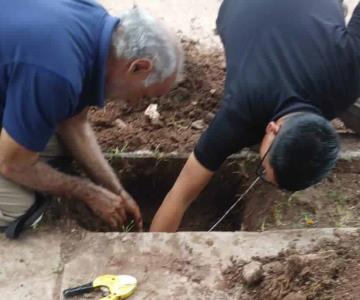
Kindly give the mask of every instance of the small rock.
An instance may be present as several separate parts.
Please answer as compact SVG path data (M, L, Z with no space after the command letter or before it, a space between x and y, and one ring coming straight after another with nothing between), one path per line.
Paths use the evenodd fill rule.
M214 244L213 240L209 239L206 241L206 244L211 247L211 246L215 245Z
M203 120L201 119L196 121L195 121L191 124L191 128L195 129L200 130L204 129L206 125L205 124Z
M285 300L306 300L307 298L307 297L299 293L292 293L288 294L285 298L282 299Z
M181 277L178 281L181 283L185 283L189 280L185 277Z
M207 113L204 119L204 121L208 124L214 119L215 115L214 113L210 112L208 113Z
M119 118L118 118L114 121L115 127L116 125L119 129L123 129L127 127L127 125L124 121Z
M188 116L190 117L194 117L195 115L195 111L193 110L189 112Z
M248 286L249 286L253 285L257 283L262 279L263 275L263 270L262 265L260 262L252 261L243 267L243 270L242 275L245 282Z
M150 104L147 108L144 113L145 116L150 120L151 124L158 124L159 122L160 117L160 113L158 111L158 104Z
M215 94L217 90L215 89L211 89L210 92L211 95L214 95Z
M265 272L270 273L276 273L274 274L280 273L282 272L284 268L282 264L280 262L276 261L269 263L263 266Z

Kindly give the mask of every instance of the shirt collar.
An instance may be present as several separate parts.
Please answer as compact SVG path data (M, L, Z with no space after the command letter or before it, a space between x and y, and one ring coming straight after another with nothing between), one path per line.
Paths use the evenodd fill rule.
M119 23L119 19L110 15L106 15L104 21L104 25L101 31L98 42L99 46L93 69L93 79L92 81L94 85L93 96L91 100L91 105L103 107L105 102L105 79L106 65L109 53L112 35L115 26Z

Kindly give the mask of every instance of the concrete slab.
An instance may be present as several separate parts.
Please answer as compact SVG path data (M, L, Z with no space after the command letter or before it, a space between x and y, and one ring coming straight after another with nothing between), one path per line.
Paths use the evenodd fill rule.
M11 300L26 299L49 300L62 300L62 290L80 284L86 283L103 274L127 274L135 276L139 282L138 292L130 299L138 300L143 299L236 299L236 295L226 290L222 276L222 271L231 264L232 258L247 260L254 256L261 257L278 254L282 249L295 248L303 252L323 238L335 240L342 235L355 232L357 229L331 229L276 231L259 233L233 232L156 234L145 233L141 234L131 233L93 233L78 231L68 234L43 230L26 234L21 240L14 242L0 237L1 254L0 259L0 294L3 299ZM96 299L90 295L85 299Z
M231 258L249 260L254 256L262 257L277 254L282 250L290 247L304 251L322 238L335 239L342 234L354 231L354 229L345 229L339 230L327 229L319 230L298 230L256 233L236 232L196 233L156 234L119 234L115 233L103 234L88 233L81 240L77 240L75 248L65 265L62 283L62 289L85 283L102 274L126 274L134 276L139 280L138 292L130 299L138 300L143 299L236 299L236 295L230 294L223 288L221 271L231 264Z
M58 293L57 289L58 285L59 275L62 271L60 252L62 236L53 232L43 232L40 234L34 234L27 236L17 241L9 241L2 234L0 237L0 290L1 299L13 300L40 299L54 299L54 295Z

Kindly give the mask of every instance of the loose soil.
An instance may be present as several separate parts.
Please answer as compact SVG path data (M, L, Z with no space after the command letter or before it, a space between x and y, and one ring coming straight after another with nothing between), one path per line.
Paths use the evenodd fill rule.
M351 300L360 299L360 238L358 234L341 237L337 242L324 240L312 249L304 253L300 253L292 249L287 250L274 257L262 258L262 259L255 257L252 259L262 263L263 267L263 276L260 282L252 286L248 286L243 293L238 299L265 300ZM243 268L246 262L233 259L231 265L223 271L223 279L225 287L231 290L235 290L245 284L242 275Z
M265 230L298 229L304 228L351 227L360 227L360 220L359 216L360 210L360 191L357 186L360 181L360 176L356 170L349 172L338 167L335 171L326 178L322 183L303 191L292 193L285 193L275 189L261 185L245 199L244 209L242 213L242 229L250 231ZM359 170L359 164L354 163L354 169Z
M197 41L181 39L185 54L185 64L183 80L166 96L159 98L145 99L135 107L131 108L124 103L110 102L101 110L93 109L90 114L90 120L96 133L99 143L104 151L115 151L154 150L164 152L171 152L186 153L191 152L198 138L213 118L218 108L222 98L226 68L223 50L216 48L208 50L201 49ZM150 124L144 113L145 109L152 103L158 104L158 110L160 114L160 122L155 125ZM333 122L338 131L342 133L350 132L339 119ZM196 125L197 120L200 125Z
M199 49L198 43L194 41L182 40L186 57L183 81L166 96L160 98L146 99L133 108L117 102L110 102L101 110L93 110L90 115L90 119L103 150L112 150L116 149L124 151L145 150L155 150L165 152L175 151L182 153L191 151L200 134L213 118L222 97L225 71L224 55L220 49L204 51ZM150 103L157 103L160 116L160 123L152 126L143 113ZM191 126L196 121L200 121L200 126Z

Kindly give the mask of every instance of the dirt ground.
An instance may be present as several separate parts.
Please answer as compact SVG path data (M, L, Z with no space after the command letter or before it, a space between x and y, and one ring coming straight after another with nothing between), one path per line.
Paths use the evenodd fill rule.
M222 97L225 72L225 66L223 53L219 49L200 51L197 42L183 39L182 43L186 54L186 58L183 81L165 97L144 100L134 108L130 108L125 104L113 102L107 104L103 110L92 110L90 119L102 148L108 151L115 151L154 150L164 152L176 151L182 153L191 151L200 134L213 118ZM145 116L144 111L150 103L157 103L160 116L160 124L152 125Z
M358 182L360 182L360 175L355 173L343 173L339 170L333 173L321 183L304 191L293 193L287 193L261 185L247 197L242 214L242 229L250 231L265 230L298 229L302 228L353 227L360 227L360 221L359 215L360 211L360 191L358 188Z
M225 74L224 54L218 50L201 50L196 42L188 40L182 40L186 53L186 61L184 79L168 96L156 99L147 99L135 108L131 109L125 105L113 102L107 104L103 110L92 110L91 121L103 150L109 152L128 152L138 150L152 150L156 152L170 152L187 153L192 150L199 136L206 128L214 116L221 101ZM290 250L264 260L253 258L262 264L263 276L257 284L249 287L238 300L303 300L360 299L360 238L348 236L337 243L322 241L317 248L305 253L300 253ZM284 193L262 184L252 191L242 205L229 216L217 230L247 230L251 231L280 229L339 227L351 227L360 226L359 214L360 206L358 202L360 191L354 187L360 180L360 174L338 170L322 183L303 192L295 193ZM175 179L184 162L165 161L159 160L150 169L142 165L122 166L115 166L125 186L138 202L145 215L145 225L147 229L153 215ZM248 181L252 180L254 166L250 165L247 170L232 170L230 174L239 174L246 179L235 183L224 185L224 179L230 173L220 176L217 185L229 190L231 195L219 202L216 196L225 194L216 189L208 191L204 198L205 202L199 201L198 206L192 208L184 223L182 230L207 230L236 199L236 195L245 189ZM242 273L246 262L234 259L230 267L223 271L223 288L235 292L244 283ZM90 230L107 231L103 224L94 222L93 216L83 207L76 211L79 215L74 219L89 221L91 225L80 222L82 226ZM152 103L159 104L160 124L152 125L144 115L145 108ZM340 134L352 134L340 120L334 120L334 125ZM181 262L177 267L181 271L190 268L188 263ZM215 205L221 202L222 207Z
M235 290L241 285L246 285L248 289L237 299L260 300L331 300L335 299L350 300L360 299L360 239L359 235L350 235L345 237L340 238L338 242L324 240L319 242L317 246L305 253L300 253L291 249L285 251L274 257L262 258L253 257L253 260L261 263L262 273L258 280L249 284L244 278L243 272L246 262L233 259L231 265L223 271L223 283L225 287L231 290Z
M90 115L90 120L103 150L126 152L138 150L150 150L162 152L171 152L186 153L191 152L198 138L212 120L221 102L226 69L223 52L217 48L209 49L201 48L196 41L183 38L181 41L185 52L185 64L183 81L166 96L160 98L146 99L133 108L129 108L125 103L110 102L101 110L93 109ZM159 124L151 125L144 113L145 109L152 103L158 104L158 110L160 114L160 120ZM337 120L333 123L340 133L350 132L341 121Z

